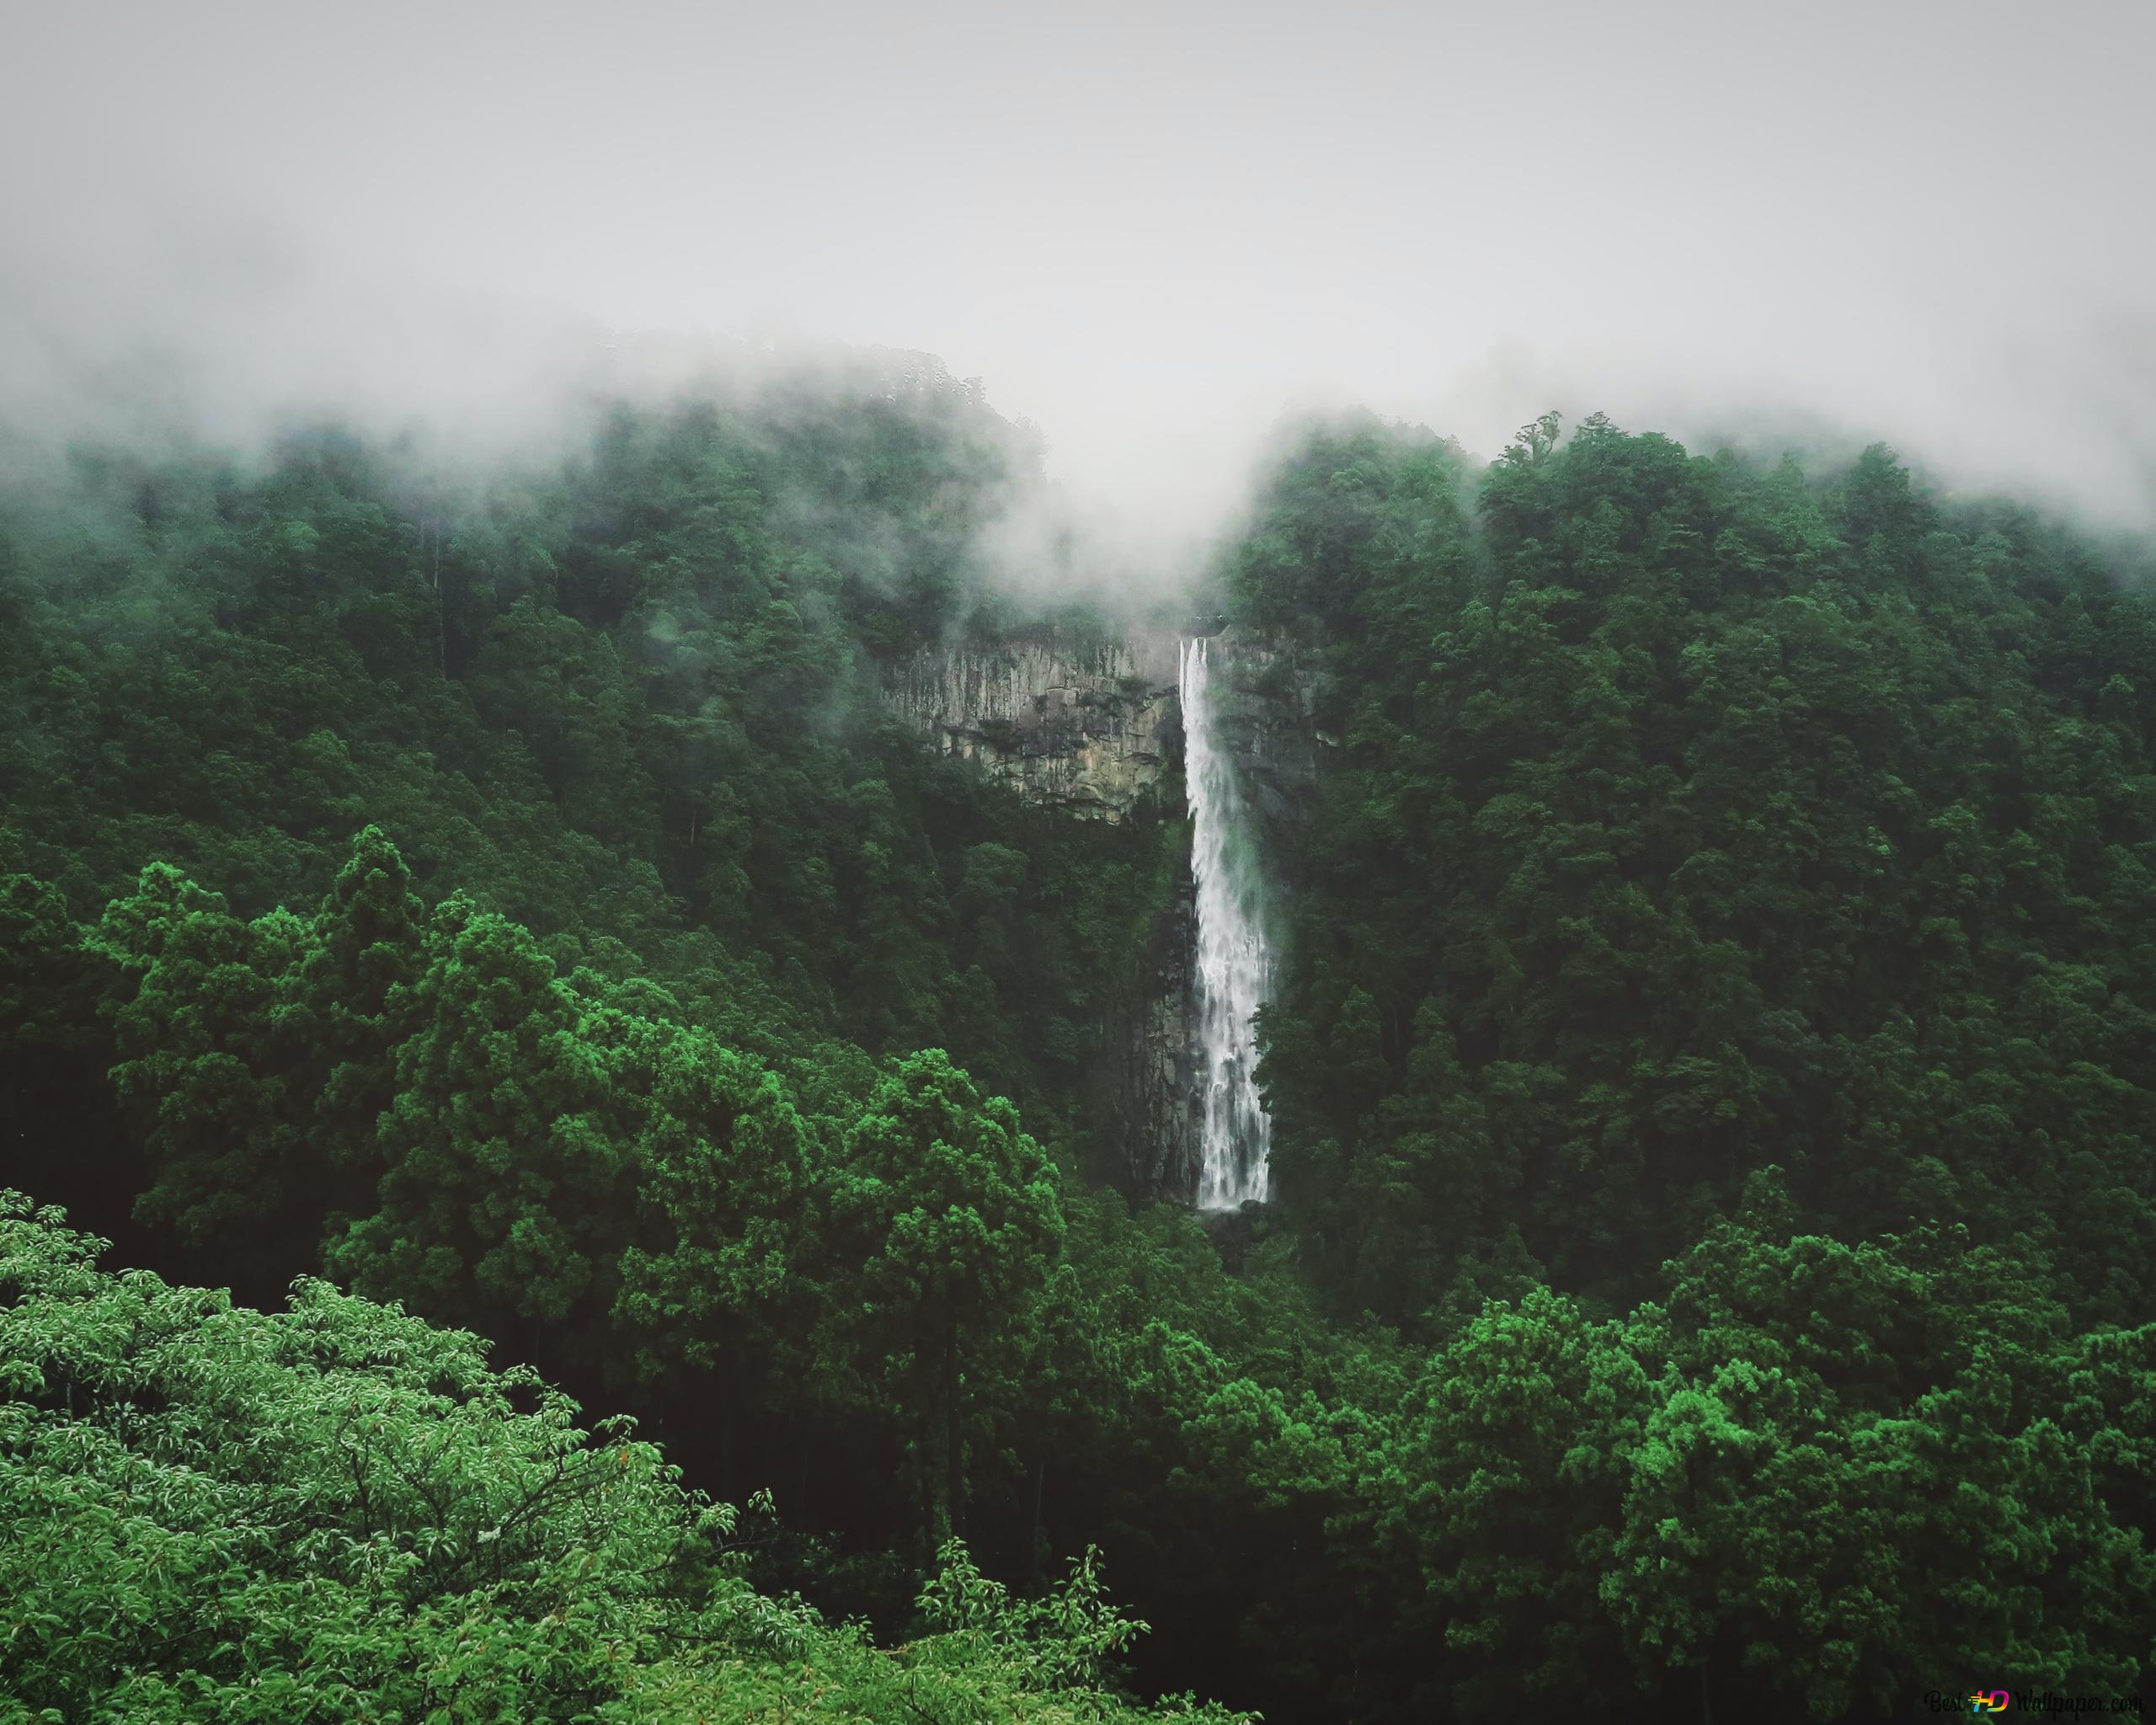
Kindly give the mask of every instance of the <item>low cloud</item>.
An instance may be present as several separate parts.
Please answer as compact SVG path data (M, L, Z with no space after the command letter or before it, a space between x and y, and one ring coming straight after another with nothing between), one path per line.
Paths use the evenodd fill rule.
M200 7L18 8L0 27L0 419L24 452L79 435L260 445L292 420L342 416L380 435L417 433L444 463L576 446L598 398L666 393L710 376L769 380L839 352L931 351L1044 440L1048 483L1019 500L981 552L1016 590L1141 591L1187 569L1246 497L1252 466L1283 416L1360 403L1490 452L1545 407L1715 443L1889 440L1941 484L2013 489L2109 526L2156 526L2156 241L2138 217L2156 120L2137 83L2156 37L2148 8L1825 4L1789 17L1660 3L1458 17L1441 8L1097 8L1069 18L950 3L910 12L420 8L391 0L362 17L213 0Z

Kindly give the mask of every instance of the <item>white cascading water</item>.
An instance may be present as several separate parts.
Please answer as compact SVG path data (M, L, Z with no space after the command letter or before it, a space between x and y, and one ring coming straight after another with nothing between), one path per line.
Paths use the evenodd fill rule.
M1179 691L1185 739L1186 790L1192 818L1197 959L1195 994L1203 1110L1197 1203L1201 1209L1224 1210L1267 1196L1270 1124L1254 1082L1253 1016L1269 992L1273 961L1262 921L1262 885L1251 850L1233 761L1215 734L1207 639L1197 637L1181 642Z

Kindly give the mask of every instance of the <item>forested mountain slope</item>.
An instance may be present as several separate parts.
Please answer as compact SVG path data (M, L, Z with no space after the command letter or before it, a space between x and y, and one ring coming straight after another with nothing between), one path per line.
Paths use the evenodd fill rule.
M1886 451L1817 474L1545 420L1485 472L1429 435L1354 420L1315 430L1283 460L1199 601L1294 649L1326 740L1313 797L1264 829L1284 889L1283 973L1262 1023L1276 1203L1213 1225L1101 1185L1097 1087L1188 839L1171 796L1109 827L1029 805L887 718L878 665L1007 621L969 550L1027 450L971 393L927 375L786 403L621 410L579 460L430 493L392 452L317 436L255 472L201 458L79 458L67 494L17 498L1 531L0 991L12 1181L169 1264L272 1307L302 1271L482 1335L600 1408L636 1413L698 1486L776 1498L753 1575L905 1637L948 1537L1028 1598L1089 1543L1154 1633L1130 1652L1139 1681L1293 1718L1410 1722L1595 1696L1634 1717L1871 1717L1977 1671L2034 1688L2124 1693L2156 1666L2156 1320L2140 1247L2150 1216L2152 611L2133 559L2006 505L1931 499ZM331 1310L358 1328L411 1324L307 1284L292 1319L220 1319L249 1348ZM625 1575L604 1611L708 1612L718 1581L654 1605ZM40 1367L10 1417L66 1423Z
M1312 440L1277 481L1234 579L1251 613L1315 637L1328 672L1321 721L1344 740L1320 813L1296 831L1294 970L1268 1027L1281 1175L1321 1274L1350 1305L1412 1321L1463 1267L1513 1242L1565 1284L1629 1298L1736 1199L1748 1172L1778 1163L1806 1224L1849 1240L1935 1223L2034 1252L2047 1285L2085 1319L2138 1322L2153 1312L2143 1240L2156 1220L2156 609L2091 547L2009 505L1937 505L1881 447L1822 484L1590 422L1560 448L1553 420L1532 426L1473 491L1455 451L1368 426Z
M663 979L739 1042L768 1053L835 1034L877 1051L945 1044L1028 1106L1065 1114L1139 942L1161 854L1145 821L1112 834L1032 812L921 750L881 703L878 661L994 622L972 545L1037 456L970 391L926 363L776 394L612 412L575 460L458 477L332 430L293 438L264 466L196 452L164 459L77 451L58 485L8 495L0 551L0 786L27 862L88 916L153 859L187 869L248 915L318 898L366 824L390 831L430 903L459 889L528 926L563 965ZM1009 940L1015 916L1036 930L1022 958Z

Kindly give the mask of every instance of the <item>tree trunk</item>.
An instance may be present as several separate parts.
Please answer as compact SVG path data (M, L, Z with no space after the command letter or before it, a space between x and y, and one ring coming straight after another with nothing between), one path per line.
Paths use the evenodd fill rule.
M945 1374L947 1390L947 1427L946 1443L948 1477L949 1521L954 1536L965 1530L963 1447L961 1417L957 1329L954 1314L946 1322Z
M1031 1522L1027 1550L1028 1574L1035 1585L1039 1583L1042 1573L1039 1555L1041 1515L1045 1470L1046 1450L1044 1445L1037 1461L1035 1482L1032 1498Z
M925 1397L920 1411L916 1449L916 1471L920 1502L922 1567L932 1568L938 1541L937 1537L932 1450L931 1443L931 1418L929 1404Z
M733 1399L730 1385L722 1377L719 1386L718 1445L719 1496L722 1501L732 1503L734 1492Z

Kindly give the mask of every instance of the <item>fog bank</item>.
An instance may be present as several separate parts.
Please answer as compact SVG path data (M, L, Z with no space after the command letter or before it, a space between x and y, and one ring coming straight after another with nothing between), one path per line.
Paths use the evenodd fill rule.
M470 446L543 435L583 393L691 370L701 356L796 355L827 341L932 352L1042 430L1071 508L1161 557L1217 524L1282 412L1354 402L1427 423L1486 454L1545 406L1710 441L1733 426L1820 422L1890 440L1955 483L2015 485L2112 521L2156 522L2156 245L2141 214L2156 124L2139 88L2156 13L2124 3L2046 13L2004 6L1547 6L1487 15L1379 6L993 8L386 6L339 13L217 3L14 8L0 24L0 399L10 420L52 431L206 425L240 440L293 413L346 411L376 425L424 420Z

